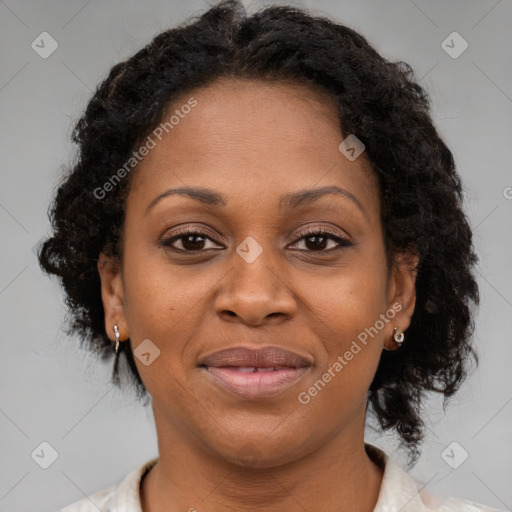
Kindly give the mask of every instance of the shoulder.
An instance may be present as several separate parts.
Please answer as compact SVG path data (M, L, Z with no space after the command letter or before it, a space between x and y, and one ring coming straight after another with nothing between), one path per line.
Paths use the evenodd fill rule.
M113 495L114 495L120 484L117 484L88 496L58 510L57 512L109 512L109 504Z
M499 510L468 500L452 497L445 499L420 489L416 482L395 462L382 450L365 442L365 448L369 457L384 470L380 491L374 512L493 512L502 512Z
M57 512L141 512L140 495L140 484L143 477L150 468L157 463L158 458L154 458L135 469L126 476L121 482L94 493L60 509Z
M455 498L449 498L436 508L430 510L441 512L501 512L497 509L493 508L477 503L467 500Z

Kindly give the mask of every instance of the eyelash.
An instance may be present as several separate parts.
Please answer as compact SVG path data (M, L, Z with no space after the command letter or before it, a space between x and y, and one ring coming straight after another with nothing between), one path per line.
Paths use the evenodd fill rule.
M294 243L306 238L316 235L323 236L329 235L327 238L336 242L339 246L334 248L315 251L306 249L299 251L324 254L355 245L346 239L340 236L334 232L326 228L308 228L298 233ZM174 242L182 238L186 235L197 235L208 239L220 245L221 243L212 236L207 233L196 228L183 228L172 234L172 236L164 238L160 241L160 245L166 248L178 252L196 254L207 251L210 249L191 250L179 249L171 246Z

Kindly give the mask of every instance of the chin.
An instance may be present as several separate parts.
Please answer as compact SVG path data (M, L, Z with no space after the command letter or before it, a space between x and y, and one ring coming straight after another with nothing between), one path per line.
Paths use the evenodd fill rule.
M304 446L304 439L292 439L290 431L286 432L282 431L279 436L273 434L273 429L266 427L259 435L253 432L249 435L244 435L243 438L237 438L233 435L224 437L223 441L211 442L209 443L216 455L231 464L244 468L266 469L281 466L294 461L305 455ZM297 428L293 430L297 433Z

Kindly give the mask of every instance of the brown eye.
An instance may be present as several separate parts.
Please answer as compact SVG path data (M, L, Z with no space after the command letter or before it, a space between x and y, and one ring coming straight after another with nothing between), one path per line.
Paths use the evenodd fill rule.
M292 245L297 245L300 241L304 241L305 249L298 249L315 252L328 252L353 245L351 242L328 230L315 228L299 234L303 235Z
M196 252L214 248L218 248L217 243L205 233L197 230L187 229L189 230L181 230L164 239L160 243L160 245L177 251L186 252ZM214 243L214 247L206 247L208 242ZM175 246L176 242L182 245L180 247Z

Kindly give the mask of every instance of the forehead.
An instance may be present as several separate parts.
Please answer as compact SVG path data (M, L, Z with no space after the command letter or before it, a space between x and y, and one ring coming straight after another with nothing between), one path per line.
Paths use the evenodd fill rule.
M291 82L276 82L223 78L206 87L199 88L174 100L162 117L164 123L174 116L172 126L162 133L161 141L154 137L156 144L134 171L132 193L149 201L166 187L183 186L201 186L219 190L245 200L266 197L315 186L340 185L367 201L376 199L376 179L364 153L354 161L350 161L337 149L343 138L340 127L339 109L334 99L320 88ZM192 99L196 102L193 108L184 108Z

